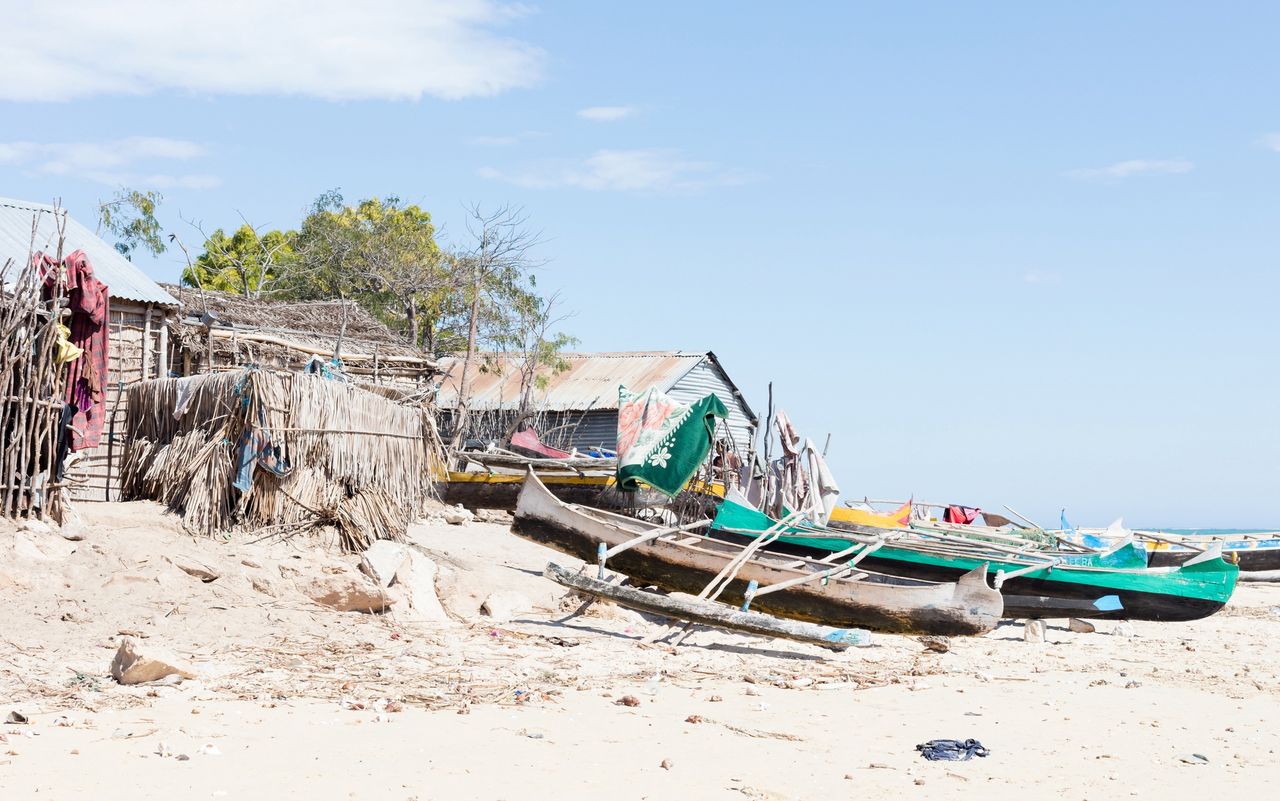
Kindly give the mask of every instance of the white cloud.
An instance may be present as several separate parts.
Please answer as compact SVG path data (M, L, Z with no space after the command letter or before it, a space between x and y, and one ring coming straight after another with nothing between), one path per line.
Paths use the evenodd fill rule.
M1068 171L1067 175L1074 178L1091 179L1116 180L1139 176L1188 173L1194 169L1194 163L1184 158L1160 160L1138 159L1123 161L1097 168L1084 168Z
M155 137L130 137L106 142L67 142L45 143L26 141L0 142L0 166L11 166L53 176L79 178L113 186L128 185L148 189L186 188L201 189L217 186L220 182L216 176L205 174L174 174L151 171L156 162L184 162L204 156L207 150L201 145L193 141Z
M494 136L477 136L468 140L470 144L485 147L510 147L527 140L546 136L546 133L537 131L526 131L517 134Z
M596 106L582 109L577 112L578 117L596 122L611 122L620 120L634 115L637 110L631 106Z
M1261 144L1265 147L1276 152L1280 152L1280 133L1270 133L1265 135L1261 139Z
M150 0L64 0L58 3L30 3L23 0L0 0L0 14L7 26L0 43L0 101L59 101L105 94L145 94L166 90L235 95L301 95L334 100L367 99L417 100L426 95L449 99L491 95L539 82L545 55L538 48L495 32L504 23L527 12L526 7L489 0L253 0L187 0L159 4Z
M739 185L753 180L753 176L741 170L723 168L712 162L688 160L677 151L658 149L637 149L633 150L599 150L585 159L553 161L530 165L512 172L485 167L478 172L482 177L528 188L551 188L566 187L600 191L666 191L699 189L714 186Z
M1026 284L1037 285L1056 284L1061 283L1061 276L1058 272L1035 269L1023 273L1022 280Z

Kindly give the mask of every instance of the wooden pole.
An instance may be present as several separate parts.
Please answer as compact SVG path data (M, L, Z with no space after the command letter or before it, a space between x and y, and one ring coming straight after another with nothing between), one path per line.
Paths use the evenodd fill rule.
M169 329L167 316L162 319L159 331L159 338L157 368L157 378L166 378L169 374Z
M151 337L152 331L152 319L154 304L149 303L145 310L142 338L141 361L141 380L150 378L152 347Z

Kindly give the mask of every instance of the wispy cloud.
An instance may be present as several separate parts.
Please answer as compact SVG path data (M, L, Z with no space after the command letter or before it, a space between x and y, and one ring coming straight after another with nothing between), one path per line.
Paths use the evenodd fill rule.
M47 143L27 141L0 142L0 166L15 167L46 175L84 179L109 185L129 185L150 189L186 188L197 189L211 188L221 183L216 176L205 174L174 174L156 170L159 162L185 162L207 155L204 146L192 141L159 137L129 137L123 139L101 142L59 142Z
M485 147L510 147L529 140L546 136L546 132L536 131L526 131L517 134L493 136L476 136L468 140L469 144Z
M1280 152L1280 133L1270 133L1263 136L1260 141L1263 146L1273 151Z
M755 178L744 170L725 168L713 162L686 159L679 151L659 149L635 149L631 150L599 150L582 160L559 160L533 164L509 172L486 166L479 171L480 177L502 181L523 187L539 189L568 187L595 191L654 192L692 190L718 186L741 185Z
M1057 284L1061 283L1062 278L1060 274L1054 271L1035 269L1025 272L1022 276L1022 281L1027 284L1034 285L1038 285Z
M577 113L577 117L596 122L614 122L632 116L637 113L637 109L631 106L595 106L581 109Z
M1067 176L1080 179L1107 180L1120 180L1133 177L1157 175L1180 174L1192 171L1195 165L1190 160L1179 158L1174 159L1136 159L1117 162L1103 167L1074 169L1067 172Z
M62 101L97 95L138 95L168 90L231 95L299 95L338 100L365 99L415 100L427 96L451 99L492 95L540 82L545 56L541 49L498 32L505 23L530 12L526 6L490 0L367 0L357 4L342 0L187 0L160 4L147 0L65 0L56 4L31 4L0 0L7 30L0 40L0 101Z

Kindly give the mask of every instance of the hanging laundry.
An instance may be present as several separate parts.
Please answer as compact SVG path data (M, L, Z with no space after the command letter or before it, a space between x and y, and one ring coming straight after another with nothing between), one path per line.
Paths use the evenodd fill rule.
M813 522L823 526L827 523L840 495L840 489L813 440L805 439L805 447L811 480L808 504Z
M66 402L76 409L68 426L71 435L68 449L73 452L96 447L100 442L106 418L106 389L109 384L109 290L106 284L97 279L88 256L80 249L63 258L61 263L47 254L38 253L33 258L41 268L44 281L43 296L46 301L61 293L71 313L67 345L80 351L78 356L67 360ZM64 354L60 345L59 358Z
M206 376L199 375L180 378L176 380L175 403L173 414L174 420L180 420L187 411L194 396L193 390L197 382Z
M676 495L702 464L711 449L716 418L727 418L728 410L716 395L710 394L690 405L681 404L654 388L645 393L633 393L619 386L618 458L617 481L620 490L635 491L642 482L670 496Z
M997 528L1014 525L1012 520L1002 515L990 512L984 511L982 515L986 526Z
M949 505L944 512L944 522L949 523L967 525L973 523L981 512L981 509L956 505Z
M84 350L70 342L70 329L60 323L55 326L57 351L55 358L56 362L61 365L77 360L84 354Z

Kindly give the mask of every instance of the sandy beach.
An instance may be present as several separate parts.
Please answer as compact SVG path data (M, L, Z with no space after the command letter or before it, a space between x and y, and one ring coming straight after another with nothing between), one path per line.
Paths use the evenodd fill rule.
M1280 669L1273 642L1280 633L1280 584L1242 584L1224 612L1191 624L1098 622L1096 633L1079 633L1051 620L1044 643L1024 642L1022 626L1010 621L984 637L951 639L939 653L912 637L875 634L872 646L840 652L701 629L677 648L652 641L666 625L602 603L566 621L579 602L539 575L548 560L576 566L569 558L512 536L502 523L420 524L410 530L413 549L440 566L435 583L445 620L428 620L402 597L385 615L335 611L312 601L307 588L328 577L355 576L356 560L314 542L192 539L153 503L85 505L83 541L0 523L0 615L4 617L0 713L29 719L0 727L0 786L7 798L614 799L724 798L795 799L873 795L915 798L1201 798L1262 791L1279 778ZM190 661L198 677L178 684L119 685L108 670L124 637ZM991 755L966 762L926 762L914 746L934 738L978 739Z

